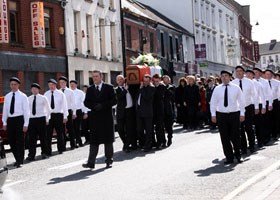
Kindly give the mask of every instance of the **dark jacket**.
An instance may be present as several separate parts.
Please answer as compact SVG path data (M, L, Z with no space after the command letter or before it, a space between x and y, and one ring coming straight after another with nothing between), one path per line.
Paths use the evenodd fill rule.
M208 85L206 88L206 103L210 104L208 103L210 103L213 92L216 86L217 85L213 85L213 86L212 90L211 87L210 89Z
M198 86L194 84L193 86L188 85L185 87L184 96L184 102L188 103L187 104L187 106L198 106L198 105L201 100L201 98L199 88Z
M105 83L103 83L101 90L102 91L98 91L94 86L89 87L87 91L85 100L84 104L87 108L91 109L91 117L90 119L91 131L93 135L91 143L95 144L102 144L111 143L115 141L114 132L114 124L113 119L112 108L117 102L116 98L115 91L112 85Z
M117 119L123 119L125 116L125 108L127 104L126 95L128 91L126 89L122 90L120 87L116 87L115 89L117 97L117 116L116 114Z
M165 115L170 115L168 116L174 115L174 110L175 94L175 87L174 87L171 85L167 85L166 88L166 90L164 98L164 109Z
M159 116L163 117L164 115L164 99L166 91L167 90L165 85L161 84L159 84L156 88L155 86L155 91L153 101L153 106L154 116Z
M183 106L184 98L185 87L182 87L181 85L179 86L175 89L175 101L176 105L180 104L180 106Z
M137 115L140 117L148 118L152 118L153 116L153 101L155 90L154 86L149 85L149 86L144 87L139 90L139 93L137 98L136 101ZM140 94L141 94L140 101L140 107L138 104L138 99Z

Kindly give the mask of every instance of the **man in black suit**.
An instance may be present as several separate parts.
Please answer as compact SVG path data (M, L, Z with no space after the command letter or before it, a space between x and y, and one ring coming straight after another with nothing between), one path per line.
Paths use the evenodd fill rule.
M88 159L87 163L81 165L85 168L94 168L95 166L96 157L98 153L99 145L102 144L105 146L106 168L111 168L113 161L113 142L115 141L114 130L114 125L112 112L112 108L117 102L115 92L113 86L102 81L103 77L102 73L99 71L93 71L93 77L94 85L88 88L85 99L84 104L87 108L91 109L90 130L92 135L90 143L90 150Z
M206 102L207 114L208 120L210 127L210 129L216 129L216 124L212 122L211 118L210 103L213 92L216 86L215 83L215 79L210 77L209 78L207 81L208 85L206 87Z
M133 103L133 99L129 91L129 86L125 84L125 79L122 75L118 75L116 79L116 81L118 85L115 89L117 96L117 129L121 139L123 143L123 151L128 152L126 153L131 152L129 148L132 143L132 139L134 134L136 134L136 127L135 123L136 116L134 107Z
M166 89L165 85L161 83L161 77L157 74L156 73L153 77L153 84L155 87L155 91L153 101L153 117L154 133L156 136L156 148L165 148L166 146L166 139L164 133L164 115L165 117L164 108L164 101L166 90Z
M137 129L140 147L144 147L144 151L146 152L150 151L152 147L153 119L153 99L155 91L155 87L151 85L151 76L148 74L146 74L143 79L143 82L141 82L140 88L136 104L137 116ZM145 133L144 135L144 131L145 129Z
M163 81L165 85L166 89L165 95L164 98L164 113L165 113L164 117L164 121L165 129L168 134L168 139L167 146L170 146L172 143L173 131L174 113L175 92L175 86L174 88L171 84L171 80L169 76L165 75L164 77L163 75Z

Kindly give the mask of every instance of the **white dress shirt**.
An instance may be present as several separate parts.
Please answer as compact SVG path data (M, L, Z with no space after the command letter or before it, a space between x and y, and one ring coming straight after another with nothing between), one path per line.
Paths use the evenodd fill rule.
M256 90L253 82L249 79L244 77L245 78L239 79L237 78L232 81L232 83L237 85L239 88L240 82L241 80L242 84L242 91L244 95L245 101L245 107L249 106L250 105L254 105L255 109L258 109L259 107L259 103L257 98L256 97Z
M36 95L36 113L34 116L32 112L33 107L34 95L29 96L28 98L29 102L30 114L30 118L35 118L46 117L46 122L49 122L51 110L49 102L46 96L44 96L40 94Z
M277 99L279 99L280 91L280 81L279 81L275 79L270 79L272 80L267 80L268 82L269 84L270 82L269 87L271 88L272 92L272 99L273 101Z
M74 93L76 106L76 110L80 110L79 109L83 110L84 105L83 103L85 99L85 95L83 91L76 88L77 89L73 90Z
M265 100L269 102L269 106L272 106L272 100L273 102L272 95L272 91L269 85L268 81L262 78L258 78L260 79L254 79L257 81L261 83L263 87L264 97L265 95Z
M87 113L91 111L91 110L85 106L83 107L82 112L85 114L89 114ZM83 92L85 97L86 93ZM83 104L84 106L84 101L83 100Z
M129 108L133 107L133 102L132 97L128 90L125 89L125 85L121 87L121 86L118 87L122 90L126 90L127 91L126 96L126 103L127 103L125 108Z
M229 83L227 87L228 91L228 105L226 108L224 105L224 97L226 86L222 84L216 87L215 88L212 95L210 105L211 114L213 117L216 116L216 112L227 113L235 112L240 111L240 115L244 117L245 109L245 103L244 96L240 88L236 85L232 83Z
M61 88L60 91L61 91L65 94L67 102L67 106L68 110L72 110L73 111L73 115L76 115L76 109L75 96L73 90L70 89L66 87L65 88Z
M53 91L54 96L54 100L55 108L53 109L51 109L51 113L62 113L64 117L64 119L67 119L68 113L67 103L65 95L60 91L56 89ZM44 95L46 96L51 106L51 101L52 91L48 90Z
M23 93L21 91L17 90L15 93L15 97L14 112L13 114L10 113L10 109L11 101L13 96L13 92L8 93L5 97L4 100L3 114L2 117L3 126L7 126L7 119L10 117L14 117L23 116L24 118L24 127L28 127L30 114L29 109L27 96Z
M98 86L98 90L101 91L103 85L103 81L98 85L96 85L95 83L95 88Z
M264 93L262 84L258 81L257 82L254 78L252 81L253 81L256 91L256 98L259 104L262 104L262 108L265 108L266 106L266 101Z

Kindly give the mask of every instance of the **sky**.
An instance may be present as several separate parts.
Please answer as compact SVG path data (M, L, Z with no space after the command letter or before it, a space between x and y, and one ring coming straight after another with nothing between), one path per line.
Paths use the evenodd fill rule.
M271 42L270 41L270 40L275 39L280 42L280 0L236 0L239 4L244 5L250 5L251 19L251 23L253 26L252 32L252 36L254 41L259 41L260 44L267 43ZM255 26L255 25L257 21L259 22L259 26Z

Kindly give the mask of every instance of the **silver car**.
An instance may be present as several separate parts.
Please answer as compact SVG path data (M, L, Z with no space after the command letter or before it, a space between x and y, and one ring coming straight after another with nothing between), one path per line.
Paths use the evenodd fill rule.
M2 190L1 189L5 182L8 174L8 171L6 158L4 146L2 138L0 136L0 193L2 193Z

